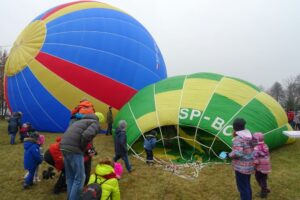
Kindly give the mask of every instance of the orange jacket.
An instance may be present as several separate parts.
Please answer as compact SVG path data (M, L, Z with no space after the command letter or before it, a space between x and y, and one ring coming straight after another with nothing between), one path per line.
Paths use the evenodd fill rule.
M79 102L81 103L71 111L71 116L72 116L77 113L84 114L90 114L95 113L95 110L92 103L88 101L81 101L83 102Z

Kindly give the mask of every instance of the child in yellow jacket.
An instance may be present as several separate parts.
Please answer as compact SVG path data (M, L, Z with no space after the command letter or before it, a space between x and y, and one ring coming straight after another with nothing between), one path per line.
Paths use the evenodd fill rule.
M114 171L113 163L107 158L100 160L95 169L95 173L91 175L89 180L88 185L96 182L96 183L101 184L102 188L102 191L101 200L105 200L111 197L111 200L120 200L120 193L118 180L116 175ZM97 177L97 181L96 180Z

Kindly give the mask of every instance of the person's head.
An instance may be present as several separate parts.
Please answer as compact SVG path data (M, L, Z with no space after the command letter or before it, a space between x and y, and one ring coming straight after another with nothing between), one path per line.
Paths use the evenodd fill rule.
M253 134L253 138L257 144L264 143L264 136L261 132L257 132Z
M113 107L109 106L109 110L113 109L111 108Z
M118 124L118 126L121 130L125 130L127 126L127 122L124 120L120 120Z
M39 135L38 142L36 142L40 145L43 145L45 142L45 136L43 135Z
M37 144L39 139L39 134L36 132L34 132L30 134L29 137L33 139Z
M114 167L114 165L112 161L112 160L107 157L105 157L99 160L99 164L104 164L109 165L113 167Z
M245 130L246 121L242 118L236 118L233 122L233 129L234 131L238 131Z

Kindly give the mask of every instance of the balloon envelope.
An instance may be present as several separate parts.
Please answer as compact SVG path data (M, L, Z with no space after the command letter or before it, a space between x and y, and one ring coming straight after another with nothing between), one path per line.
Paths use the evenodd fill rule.
M93 103L96 110L104 113L108 110L108 106L112 106L114 111L118 110L139 90L148 85L158 81L166 77L166 68L161 54L154 40L147 30L135 19L123 11L104 3L88 1L79 1L61 5L47 11L36 18L25 28L15 42L5 66L5 95L11 111L23 111L23 121L30 121L35 129L53 132L61 132L66 129L70 116L70 110L76 106L82 98L86 98Z
M128 122L127 135L127 142L134 150L139 151L138 146L134 144L148 131L155 129L159 132L160 145L164 150L157 149L156 155L165 154L172 160L194 160L197 155L200 157L204 154L209 155L209 157L216 156L223 151L229 152L232 145L232 123L235 118L244 118L247 122L246 126L252 133L257 132L263 132L265 140L270 148L276 148L288 142L289 138L281 132L291 129L285 113L282 107L270 96L252 84L236 78L210 73L197 73L192 75L171 77L146 87L138 92L119 112L116 118L114 126L116 127L119 120L124 119Z

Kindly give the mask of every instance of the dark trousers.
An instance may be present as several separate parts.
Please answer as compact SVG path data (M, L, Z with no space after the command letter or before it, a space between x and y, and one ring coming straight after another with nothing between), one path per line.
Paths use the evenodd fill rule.
M55 184L54 189L54 193L57 194L61 192L66 191L67 187L66 180L65 170L63 169L61 172L59 177L56 183Z
M85 184L83 185L87 185L88 182L90 177L91 168L92 162L92 158L90 158L84 163L85 169L85 176L86 174Z
M108 123L107 126L108 124L107 129L106 135L111 134L112 134L112 123Z
M258 184L261 188L261 193L268 193L267 181L268 175L266 174L264 174L258 171L256 171L255 176L256 180Z
M148 161L153 161L153 152L154 151L145 149L146 155L147 162Z
M252 200L252 193L250 181L251 175L249 174L243 174L237 171L235 171L236 182L238 190L240 193L240 199L243 200Z

